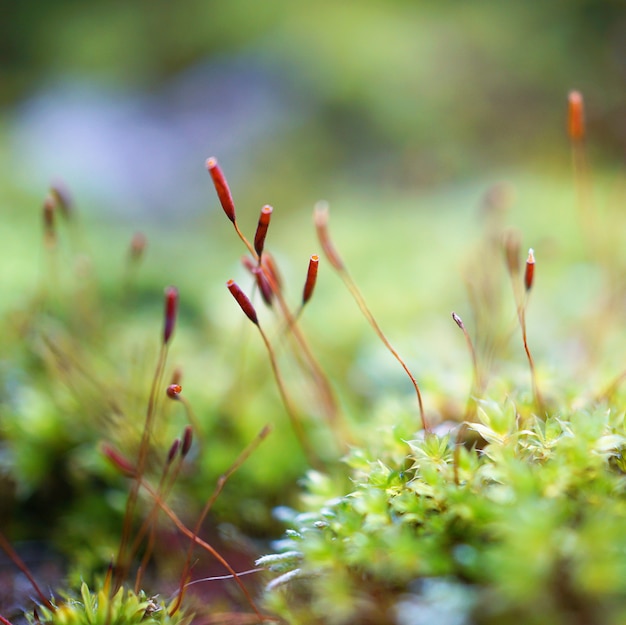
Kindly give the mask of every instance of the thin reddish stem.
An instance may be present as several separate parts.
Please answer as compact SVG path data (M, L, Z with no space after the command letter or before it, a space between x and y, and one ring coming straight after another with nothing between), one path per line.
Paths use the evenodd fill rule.
M173 510L169 506L150 485L145 480L141 479L141 484L151 496L161 509L170 519L179 530L183 534L189 538L194 543L198 545L213 556L233 577L245 596L249 604L259 618L263 621L264 617L256 605L252 597L237 573L219 552L211 545L199 537L183 523Z
M545 405L541 393L540 393L538 384L534 361L529 347L527 338L526 321L525 315L526 311L524 306L521 313L520 322L522 333L523 344L529 365L531 376L531 383L536 406L538 411L542 417L545 412Z
M320 462L310 446L302 425L301 419L287 392L282 376L280 372L275 354L267 336L260 326L257 326L267 350L275 380L282 400L293 429L295 435L310 465L315 468L320 469Z
M116 593L128 572L131 554L126 553L129 542L138 495L139 484L142 479L145 470L150 440L151 438L156 409L157 391L161 386L167 357L168 343L162 342L150 392L143 431L139 447L136 477L130 490L123 522L122 533L116 561L116 583L112 589L112 593Z
M282 294L277 278L276 268L269 269L273 264L266 266L264 262L262 267L276 297L279 306L285 320L286 326L290 332L289 336L293 337L299 349L294 349L294 354L306 363L309 371L318 390L329 426L334 433L340 447L345 440L346 432L340 432L337 425L339 411L333 390L326 376L311 350L297 323L299 312L295 316L290 310ZM264 259L268 259L268 255L264 254Z
M345 271L344 263L336 250L330 238L328 227L328 205L324 202L320 202L315 206L314 213L314 221L319 241L326 256L331 265L340 273Z
M523 344L529 365L531 376L531 381L535 403L538 411L542 415L545 411L545 406L538 384L534 361L529 347L527 338L526 311L530 291L533 285L535 269L535 258L533 249L531 247L529 250L524 279L526 294L522 303L518 308L519 313L518 315L522 334Z
M333 429L338 413L337 404L331 386L319 364L314 357L304 337L297 326L296 320L287 305L282 295L280 278L270 255L266 253L263 254L263 262L260 262L260 257L255 248L240 230L235 215L234 203L224 176L219 167L215 158L211 158L207 160L207 167L213 179L215 188L223 208L225 212L231 221L238 236L250 253L255 262L260 266L277 300L288 327L296 341L309 367L311 373L320 393L329 423Z
M479 370L477 357L473 342L461 318L454 312L452 312L452 318L463 333L470 353L473 371L473 379L471 389L466 408L464 421L468 421L473 417L476 407L476 396L482 394L483 387Z
M212 494L208 499L197 521L193 531L196 537L199 533L202 525L213 505L221 493L227 481L241 466L258 447L269 434L272 428L267 424L249 445L240 454L232 465L219 477L215 488ZM180 607L188 583L186 581L189 575L191 567L191 560L195 543L192 541L189 547L186 560L183 569L179 590L176 601L170 609L170 615L175 614Z
M583 95L578 91L571 91L568 95L568 108L567 127L571 145L572 160L578 207L583 231L590 246L590 250L595 253L603 253L603 241L598 240L597 226L591 191L590 173L585 144L585 109Z
M523 281L524 285L523 290L519 280L519 271L514 271L509 260L509 253L505 246L505 251L507 251L507 264L515 301L519 325L521 330L524 349L528 360L531 377L532 392L537 411L542 415L545 411L545 404L538 385L534 361L529 346L527 338L526 315L526 310L531 289L534 283L535 267L535 262L534 250L530 247L526 263Z
M134 558L147 534L147 539L140 565L137 570L134 589L137 594L141 587L143 573L147 567L153 552L156 539L156 524L160 507L153 501L153 506L147 515L137 533L129 550L129 559ZM179 475L184 454L176 455L181 445L181 440L177 438L171 446L162 470L160 479L156 490L165 502ZM174 459L178 459L177 464L173 465Z
M55 609L53 605L40 588L26 565L5 537L1 531L0 533L0 546L15 565L26 577L44 606L51 610Z
M260 326L256 312L249 299L237 284L232 279L226 283L229 290L239 305L242 310L250 320L258 329L268 353L275 380L295 434L309 462L314 466L318 466L317 458L310 447L303 429L300 418L286 390L278 365L274 350L266 334Z
M405 362L389 341L378 324L366 303L356 284L348 272L331 241L328 229L328 207L324 204L317 204L314 212L315 222L320 243L330 263L335 269L356 302L362 313L381 341L399 363L411 381L416 393L422 426L425 431L430 431L426 420L421 391L416 379Z

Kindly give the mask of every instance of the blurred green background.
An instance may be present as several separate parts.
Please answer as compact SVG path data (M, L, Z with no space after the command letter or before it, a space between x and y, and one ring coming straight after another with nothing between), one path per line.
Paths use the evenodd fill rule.
M476 332L466 294L488 273L498 296L511 294L499 257L485 251L493 233L511 225L520 229L524 247L535 246L539 265L536 292L528 322L542 376L551 384L557 372L589 384L607 382L606 369L588 369L603 358L609 371L619 370L624 344L618 325L624 320L623 255L619 231L624 224L622 167L626 143L626 12L621 1L476 2L359 0L304 2L282 0L170 1L28 1L4 3L0 31L0 304L6 330L1 339L2 423L3 521L18 537L37 534L42 515L62 519L48 525L51 534L83 546L98 535L106 562L119 525L94 529L99 509L121 509L124 489L93 453L101 438L123 445L127 431L108 420L112 395L131 413L141 416L161 330L162 288L171 282L181 289L181 314L170 362L183 366L185 390L205 426L204 441L220 441L199 457L200 470L187 478L195 495L184 503L192 511L215 478L267 420L280 426L223 497L223 518L240 523L248 533L267 534L272 505L290 503L306 464L294 447L262 347L240 316L223 285L232 276L245 281L238 262L243 251L220 209L203 162L217 156L232 188L243 229L251 236L263 203L276 207L267 243L283 266L291 300L297 302L309 255L319 251L309 214L317 199L330 201L332 229L343 255L383 327L425 384L427 409L435 418L458 417L469 387L470 365L462 338L448 316L455 308ZM350 420L366 424L370 410L394 397L414 399L403 375L379 344L323 261L316 294L302 322ZM596 205L605 218L607 256L591 260L577 212L566 126L567 93L574 88L584 93ZM61 179L72 190L81 224L77 231L63 232L59 253L53 261L41 243L41 205L51 182ZM58 341L99 384L80 373L68 385L45 344L44 335ZM148 247L128 297L128 244L138 229L147 235ZM518 368L504 372L527 386L527 370L519 343L508 350ZM156 441L166 448L186 420L180 411ZM606 321L605 294L615 326ZM504 318L515 318L511 299ZM39 297L51 297L42 313Z
M626 17L620 0L580 0L537 2L432 2L367 0L334 2L292 2L284 0L214 2L205 0L130 2L7 2L0 28L3 171L8 179L29 191L59 175L91 205L129 220L157 213L178 220L209 205L202 165L206 156L217 155L229 173L238 197L255 205L268 200L285 209L305 207L321 196L332 200L341 185L403 193L456 184L468 179L495 177L516 167L563 167L564 102L569 89L580 89L586 96L588 122L594 146L607 161L623 157L626 140Z
M310 222L311 207L319 198L330 201L333 230L367 296L376 298L383 324L397 325L399 335L414 337L419 315L432 314L428 323L448 324L443 315L467 302L468 253L475 256L487 226L481 206L493 185L503 184L501 227L512 225L523 229L523 247L534 246L540 260L551 258L542 271L561 270L560 262L576 268L575 306L565 305L566 280L554 278L544 307L579 315L599 283L581 239L566 122L568 91L578 89L585 95L589 161L593 168L595 207L609 219L621 195L621 172L626 145L626 18L622 2L586 0L535 2L433 2L362 0L351 2L229 1L187 0L183 3L152 2L7 2L0 25L0 201L3 237L3 309L26 296L41 272L40 207L50 183L61 178L74 195L82 218L95 224L83 238L84 249L98 250L93 261L102 281L117 288L132 232L146 232L149 243L142 275L157 295L165 284L176 283L202 329L208 319L219 325L232 302L224 302L223 281L237 272L241 249L226 224L203 164L208 156L217 156L228 178L244 229L251 237L260 206L269 202L276 208L269 242L287 265L297 294L309 254L319 251ZM353 317L353 309L319 305L305 322L316 323L330 343L356 341L362 326L340 322ZM318 299L336 302L333 280L322 277ZM440 335L427 331L417 343Z

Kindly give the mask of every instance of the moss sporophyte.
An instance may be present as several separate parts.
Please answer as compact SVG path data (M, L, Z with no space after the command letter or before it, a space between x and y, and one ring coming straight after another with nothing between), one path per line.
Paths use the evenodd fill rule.
M219 445L238 428L221 421L209 437L203 413L195 412L183 389L181 368L168 374L168 359L179 311L179 291L172 286L165 288L163 329L138 431L129 433L132 444L100 436L100 455L129 483L117 552L110 567L68 591L48 596L3 534L0 545L31 582L38 606L28 614L32 624L99 625L284 622L298 624L496 625L502 623L574 625L620 625L626 622L626 429L622 371L597 393L581 393L575 383L556 386L536 364L530 346L534 328L528 325L531 295L543 288L549 256L540 243L522 260L520 231L492 225L481 245L479 261L467 269L471 314L452 314L463 361L466 348L471 366L470 392L459 402L450 402L425 367L417 377L384 333L330 236L328 205L321 203L314 208L314 224L323 257L313 251L294 306L275 257L268 249L268 233L276 213L269 204L262 207L253 238L248 240L239 224L233 196L216 158L205 161L220 205L247 253L242 262L252 285L250 292L232 278L225 283L245 322L259 337L284 408L253 436L249 424L237 423L249 441L218 477L192 527L180 518L176 489L185 473L221 451ZM339 277L379 340L408 378L409 403L386 396L368 404L368 414L353 421L344 414L332 381L323 371L301 327L316 293L324 259ZM236 555L236 564L213 545L212 511L272 429L285 440L279 454L300 459L306 468L299 503L275 507L274 515L287 529L282 539ZM582 231L590 253L601 253L602 229L593 207L585 146L582 95L573 91L569 97L568 126ZM162 520L178 534L179 572L176 586L152 595L151 563L165 545ZM58 333L50 332L41 340L74 386L78 377L101 389L67 353ZM45 251L55 255L62 241L55 213L61 213L62 196L53 190L43 205ZM227 578L231 586L212 603L193 602L189 588ZM498 334L499 289L493 274L501 269L511 313ZM186 421L181 434L162 440L169 410L180 410ZM625 270L616 254L609 263L604 248L597 266L611 273L610 285ZM507 195L495 188L485 198L485 210L494 214ZM146 239L134 237L128 259L133 267L142 259ZM119 427L125 423L125 409L103 392ZM203 577L197 572L205 559L218 563L221 574ZM56 315L43 290L38 304ZM512 360L523 364L523 374L505 366ZM252 585L246 575L263 580L264 589ZM616 306L625 292L622 287L610 301ZM127 289L132 289L138 276L128 273Z
M186 625L194 618L201 618L202 608L191 610L185 608L184 601L188 588L196 584L229 578L237 586L248 608L248 613L239 609L237 615L212 609L210 619L217 618L229 622L265 622L273 618L264 616L241 578L260 570L254 569L238 573L212 544L199 536L202 526L213 505L231 477L271 432L271 426L265 426L218 479L215 487L205 504L193 530L188 528L166 501L169 496L191 451L195 418L182 393L182 386L176 382L165 386L163 381L168 352L176 326L179 298L177 289L171 285L164 290L164 329L156 367L148 398L144 424L134 459L121 453L116 447L108 442L100 443L100 453L123 476L131 480L117 555L102 578L89 585L82 581L76 594L69 591L48 597L38 584L25 563L1 532L0 546L17 567L28 579L38 598L37 606L27 615L33 625L131 625L135 623ZM149 595L141 589L162 530L158 519L162 513L188 543L178 586L167 598ZM172 442L160 469L156 471L152 442L162 417L161 390L166 397L183 403L190 423L184 427L182 436ZM217 562L224 570L224 575L192 579L192 571L198 559L198 548ZM5 616L0 615L0 621L5 625L12 625ZM180 371L176 370L173 377L175 381L180 378ZM148 507L142 500L145 494L148 499Z

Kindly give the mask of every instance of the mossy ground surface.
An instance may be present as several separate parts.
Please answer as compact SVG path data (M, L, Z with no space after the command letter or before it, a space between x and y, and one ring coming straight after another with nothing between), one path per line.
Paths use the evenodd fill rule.
M368 197L336 202L331 208L332 237L385 332L407 361L421 386L430 432L424 433L410 381L370 330L323 256L316 292L299 321L336 395L342 430L329 428L316 382L302 362L302 350L285 339L285 323L250 293L276 352L276 363L321 465L312 471L280 399L263 344L222 285L232 274L247 287L251 282L237 265L240 248L223 215L215 214L193 227L153 231L145 257L134 267L127 257L131 234L109 227L98 232L87 222L60 223L57 245L42 245L38 215L14 215L8 226L26 245L4 250L14 270L4 275L2 358L2 462L6 495L3 525L13 540L41 537L66 553L74 586L103 572L118 544L129 482L101 454L102 440L132 459L139 444L160 339L163 286L177 283L181 309L163 380L180 368L191 412L160 394L146 473L154 484L171 443L189 421L195 430L194 449L181 465L170 504L191 526L218 479L266 423L274 431L231 476L202 531L221 527L243 569L264 553L265 609L293 623L421 623L432 617L443 623L499 623L514 618L521 623L621 623L625 617L625 545L623 540L625 444L622 374L625 260L620 243L620 185L611 172L596 177L593 228L586 228L571 179L514 174L506 186L479 185L416 198ZM308 214L276 212L268 240L283 272L286 299L296 308L309 254L320 252ZM504 260L502 243L512 231L537 257L535 284L523 300L527 334L536 367L534 385L520 335L519 306ZM164 542L156 551L150 585L174 588L183 563ZM451 309L462 315L477 355L478 375L463 336L450 317ZM150 515L156 499L140 498L141 514ZM201 227L218 233L209 247ZM241 210L247 232L256 219ZM172 532L171 522L164 518L158 532ZM226 614L223 598L211 599Z

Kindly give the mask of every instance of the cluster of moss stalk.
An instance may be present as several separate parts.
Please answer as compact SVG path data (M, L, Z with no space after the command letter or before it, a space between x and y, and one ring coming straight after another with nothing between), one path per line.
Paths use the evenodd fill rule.
M193 621L245 623L275 621L294 623L332 623L488 625L509 622L528 624L618 625L626 621L626 422L620 392L621 374L602 392L586 402L574 396L555 401L543 394L530 346L525 317L535 280L535 253L531 248L523 265L519 235L512 231L501 233L498 252L510 278L519 333L530 373L526 391L495 398L489 395L485 367L471 334L459 314L451 313L467 344L474 374L465 410L453 420L437 421L427 409L418 380L378 324L330 237L327 205L315 206L314 220L322 255L311 254L296 307L290 306L276 261L265 246L273 209L263 206L253 240L246 238L239 225L231 192L217 160L211 157L206 164L222 207L247 252L243 264L254 280L250 296L232 278L225 285L241 310L260 335L293 435L309 465L299 510L278 507L274 514L287 528L285 535L244 571L239 571L200 533L213 505L235 473L272 431L267 424L221 475L192 528L185 524L168 501L198 433L198 418L183 394L179 373L166 380L166 363L177 320L179 294L175 286L166 287L163 332L139 438L131 451L123 454L113 441L100 442L100 452L129 484L118 551L100 582L49 598L4 536L0 534L0 545L31 582L39 602L28 618L36 625L130 625L137 623L184 625ZM370 415L371 428L357 433L342 416L334 391L298 323L315 291L319 265L324 259L336 271L374 332L406 374L417 401ZM152 597L144 591L145 574L156 551L162 515L186 542L178 588L167 598ZM238 611L208 612L186 600L188 587L208 580L194 579L194 563L200 555L217 561L240 595ZM574 91L569 98L569 127L581 221L591 221L582 96ZM160 460L153 444L166 400L181 402L188 423ZM303 377L313 389L321 419L315 419L293 396L281 369L279 350L289 350ZM52 250L56 244L55 214L69 210L69 199L57 188L44 203L45 245ZM275 330L269 333L254 304L259 299L276 314ZM244 574L262 575L266 585L259 597L247 587ZM132 254L139 257L145 241L133 239Z

